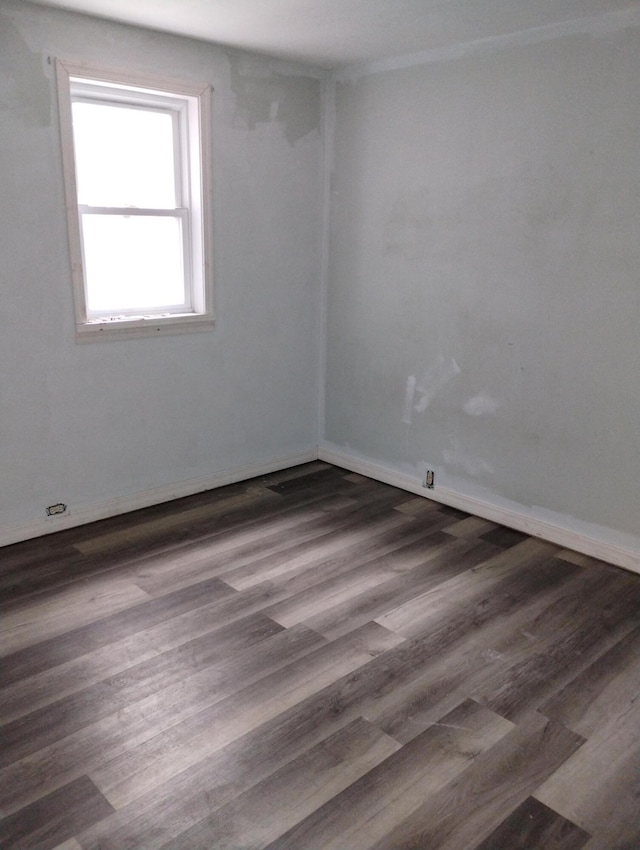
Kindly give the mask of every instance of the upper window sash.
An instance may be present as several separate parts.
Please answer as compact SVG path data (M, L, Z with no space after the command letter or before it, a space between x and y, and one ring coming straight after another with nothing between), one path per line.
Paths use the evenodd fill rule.
M191 207L191 182L189 178L189 170L198 164L189 159L189 154L191 145L190 134L193 130L192 123L189 119L187 102L165 95L152 95L132 90L125 93L112 87L95 86L96 92L91 91L92 86L85 81L79 81L71 76L70 83L74 136L82 131L81 117L75 106L115 107L114 112L130 110L136 114L148 112L152 116L168 119L170 124L171 160L173 178L172 207ZM76 170L85 163L79 162L76 150ZM79 202L83 201L81 187L79 187ZM168 203L152 205L168 208ZM167 136L165 131L163 141L166 147ZM136 206L153 206L150 204L136 204ZM170 152L165 149L165 156ZM157 130L166 129L160 126ZM97 117L101 117L99 111Z

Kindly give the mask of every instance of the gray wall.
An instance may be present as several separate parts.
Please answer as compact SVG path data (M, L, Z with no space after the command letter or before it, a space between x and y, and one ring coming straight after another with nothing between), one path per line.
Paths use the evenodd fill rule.
M318 293L321 204L319 189L322 160L320 82L312 69L286 65L194 41L3 0L0 15L0 530L42 519L47 505L64 500L74 512L118 498L294 454L317 446ZM214 332L97 344L75 345L54 72L49 56L212 83L213 87L213 142L215 305L218 320Z
M621 544L640 546L640 32L636 25L618 32L566 35L537 44L499 45L405 68L372 73L338 83L328 282L326 445L420 480L426 467L436 469L436 484Z

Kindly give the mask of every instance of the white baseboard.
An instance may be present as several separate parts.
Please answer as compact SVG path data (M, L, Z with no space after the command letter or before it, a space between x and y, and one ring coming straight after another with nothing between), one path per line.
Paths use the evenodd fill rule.
M426 490L420 481L370 460L366 460L334 446L321 445L318 452L319 459L418 495L450 506L514 529L635 572L640 574L640 550L630 548L578 531L560 523L551 522L528 513L526 507L514 503L513 507L500 506L474 496L437 486L433 489Z
M0 530L0 547L137 510L143 508L246 480L273 472L313 461L318 459L317 447L313 446L306 450L257 463L236 467L201 477L187 480L116 498L65 513L15 526L10 526Z
M0 546L3 546L96 521L249 479L319 459L353 471L423 497L428 498L500 524L633 571L640 574L640 550L623 546L571 528L559 522L551 522L528 513L525 506L506 507L460 492L437 486L432 490L425 490L421 481L368 459L364 459L338 447L323 445L265 461L232 468L208 475L112 499L63 514L0 529Z

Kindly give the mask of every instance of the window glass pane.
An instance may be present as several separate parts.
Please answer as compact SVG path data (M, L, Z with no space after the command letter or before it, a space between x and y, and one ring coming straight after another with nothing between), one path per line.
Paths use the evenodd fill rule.
M132 206L144 208L172 208L176 207L173 118L170 112L75 101L72 107L78 195L78 203L95 206Z
M185 291L183 267L181 221L177 218L162 216L123 216L86 214L82 216L87 306L89 311L111 312L118 316L122 311L139 310L143 313L168 307L181 307L185 301Z

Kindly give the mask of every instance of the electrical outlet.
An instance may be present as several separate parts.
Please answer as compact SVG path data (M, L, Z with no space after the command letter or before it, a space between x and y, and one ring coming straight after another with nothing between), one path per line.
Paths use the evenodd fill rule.
M435 474L434 470L427 470L425 475L425 479L424 486L429 489L433 489L435 484Z
M56 515L63 514L67 511L67 505L63 503L57 503L47 507L46 512L48 516L52 516Z

